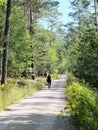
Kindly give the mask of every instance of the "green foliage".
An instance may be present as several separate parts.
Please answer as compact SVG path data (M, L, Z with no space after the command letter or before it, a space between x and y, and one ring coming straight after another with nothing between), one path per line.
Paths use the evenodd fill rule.
M9 54L9 65L8 72L9 76L10 76L14 77L13 76L17 77L15 76L20 76L21 73L25 70L25 71L29 71L28 74L30 71L29 72L30 68L29 70L30 62L29 64L30 60L30 59L32 55L32 51L30 45L31 44L29 33L27 29L25 27L25 19L23 17L22 10L21 12L21 7L13 7L13 13L11 19L11 32L10 37Z
M96 30L88 28L86 30L85 28L83 35L82 33L81 39L77 40L76 39L76 43L72 43L68 48L68 65L69 69L74 75L82 80L84 80L90 84L92 86L98 87L97 86L98 80L97 76L98 78L98 68L97 70L98 64L97 60L98 56L97 54L98 48L97 38L97 34Z
M61 75L59 74L52 74L51 76L53 81L55 79L60 79L61 77Z
M95 27L94 22L95 24L94 18L92 14L92 12L90 12L89 7L90 2L88 1L82 0L76 1L78 0L73 0L75 1L71 2L73 9L74 7L74 15L72 11L72 13L70 13L73 17L76 22L77 23L69 23L67 26L68 31L66 35L66 46L65 46L67 50L66 55L67 62L66 65L69 72L73 73L75 77L79 78L81 81L85 81L87 83L92 87L96 87L97 89L98 81L98 59L98 53L97 55L98 50L98 46L97 37L98 33L97 31L97 27Z
M25 78L30 78L33 76L31 75L38 76L43 75L46 68L47 69L53 73L57 73L60 71L60 67L62 64L63 58L63 54L60 48L62 48L62 42L61 38L57 36L56 29L57 31L61 27L61 23L58 18L62 14L60 14L55 6L57 5L51 5L54 4L58 4L60 3L50 2L49 0L49 3L42 1L23 0L21 1L12 1L12 11L11 15L10 34L9 43L8 62L8 77L13 77L18 78L22 76L27 77ZM2 45L4 30L4 23L6 14L5 9L6 5L5 5L4 1L0 1L2 8L0 8L0 36L1 34L0 43L0 52L1 50L0 57L0 62L2 59ZM48 12L47 17L50 17L50 21L49 21L52 26L50 30L44 28L38 25L37 20L48 10L52 10ZM43 8L45 4L49 5L52 9L48 8ZM2 63L1 62L0 65L0 75L2 71L1 67ZM53 19L53 25L51 22L52 17ZM63 66L62 73L64 70L64 64ZM30 16L30 15L30 10L32 14L32 16ZM51 11L55 12L51 14ZM55 33L52 32L54 31Z
M66 85L69 86L73 83L71 82L75 82L79 80L77 79L76 78L72 73L68 73L67 71L67 80Z
M7 0L0 0L0 7L4 6L7 2Z
M68 101L68 108L71 116L73 120L73 122L77 129L82 130L97 130L98 128L98 95L92 90L87 87L76 82L74 82L69 86L67 87L66 92L67 97Z
M32 42L33 53L34 67L34 71L35 71L38 76L39 74L39 76L44 74L45 67L46 69L49 63L48 56L49 58L48 47L47 43L48 39L48 34L50 33L46 30L38 26L36 26L36 30L37 34L36 32L33 36L33 44Z
M11 78L7 81L9 81L6 86L2 85L0 85L0 111L4 110L4 109L8 108L9 105L14 103L17 102L23 98L24 98L33 94L38 91L43 87L45 86L45 81L47 81L43 78L39 78L34 81L30 80L20 79L21 80L11 79Z
M59 39L61 38L59 38L50 31L47 30L42 28L37 25L36 28L36 32L33 36L33 44L32 42L33 54L34 64L35 66L34 71L38 72L38 75L43 75L43 74L45 70L46 69L47 69L52 73L58 73L58 71L59 65L57 64L61 64L63 59L63 52L61 51L59 52L60 49L59 48L63 49L62 48L63 45L61 40ZM55 40L51 43L51 47L50 44L50 39L51 35L53 38L53 35ZM60 57L62 54L62 58Z
M58 60L56 49L54 48L52 48L49 50L50 54L50 62L51 66L50 64L51 68L50 67L51 71L52 72L56 72L56 70L57 66L56 68Z

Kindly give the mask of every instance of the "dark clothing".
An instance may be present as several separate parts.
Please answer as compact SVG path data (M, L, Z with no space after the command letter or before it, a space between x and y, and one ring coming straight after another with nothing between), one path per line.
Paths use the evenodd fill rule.
M50 83L51 85L51 76L49 74L47 77L47 83Z

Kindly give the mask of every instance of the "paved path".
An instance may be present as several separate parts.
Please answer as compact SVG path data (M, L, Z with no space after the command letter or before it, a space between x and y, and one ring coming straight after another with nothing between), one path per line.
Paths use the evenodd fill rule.
M9 111L5 111L0 113L0 130L71 130L71 128L68 123L69 123L67 118L65 119L64 120L57 117L60 113L60 109L61 110L65 107L66 103L64 97L64 90L66 77L64 74L61 79L53 81L52 84L52 88L48 89L47 86L39 92L36 94L32 96L22 100L18 103L14 104L11 106L10 107L11 110Z

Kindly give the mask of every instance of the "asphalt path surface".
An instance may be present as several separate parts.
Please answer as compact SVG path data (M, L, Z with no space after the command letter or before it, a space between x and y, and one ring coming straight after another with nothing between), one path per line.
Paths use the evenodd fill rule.
M26 98L17 103L12 105L9 107L9 111L6 111L0 112L0 130L72 130L70 124L69 126L69 121L67 117L64 119L59 118L58 115L59 115L61 110L65 107L66 104L64 92L65 88L66 75L63 75L61 79L56 80L52 81L52 85L51 88L47 89L49 88L47 86L37 93L32 96Z

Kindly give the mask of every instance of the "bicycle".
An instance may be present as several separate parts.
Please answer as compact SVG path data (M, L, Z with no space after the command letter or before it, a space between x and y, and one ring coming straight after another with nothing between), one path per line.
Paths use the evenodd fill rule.
M48 88L52 87L51 86L51 83L48 83Z

